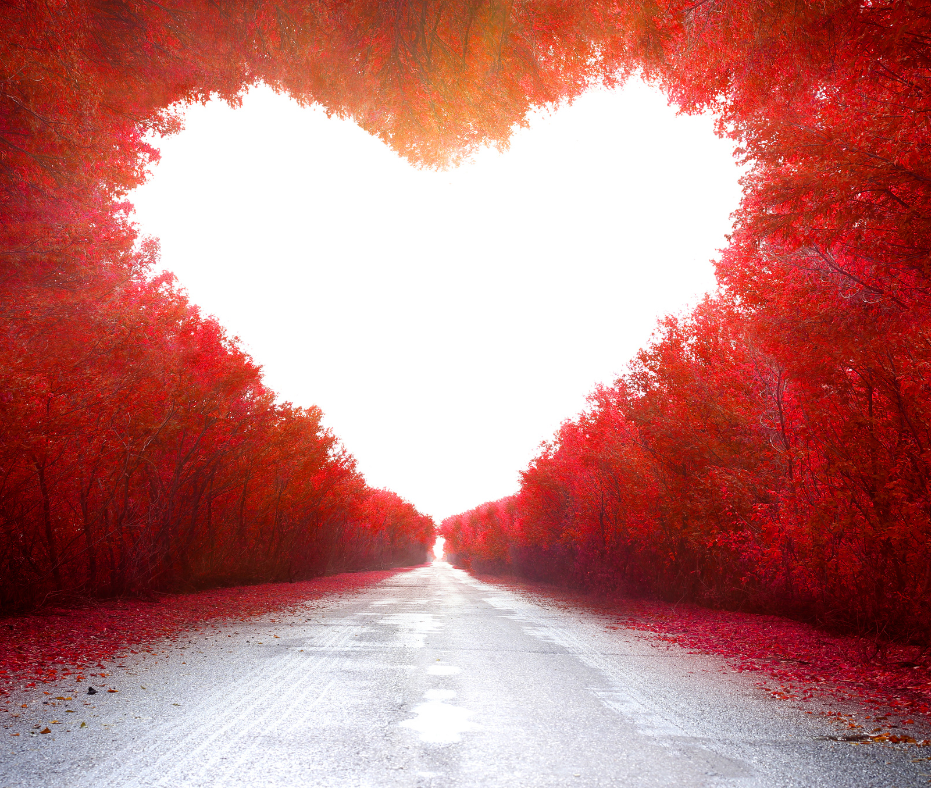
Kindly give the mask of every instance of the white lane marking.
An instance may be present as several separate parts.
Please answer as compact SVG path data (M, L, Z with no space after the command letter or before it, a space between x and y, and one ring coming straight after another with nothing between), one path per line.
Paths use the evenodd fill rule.
M399 723L400 726L416 730L419 734L419 739L424 742L446 744L460 741L462 733L482 730L483 726L468 719L471 711L443 702L455 698L456 693L448 690L429 690L424 697L428 700L411 710L417 717Z
M461 669L455 666L447 665L439 665L435 664L428 667L427 670L428 674L441 676L448 675L453 675L460 672Z

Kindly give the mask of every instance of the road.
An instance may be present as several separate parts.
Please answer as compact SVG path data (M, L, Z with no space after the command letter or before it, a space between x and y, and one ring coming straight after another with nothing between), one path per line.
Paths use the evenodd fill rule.
M23 734L7 738L0 753L0 786L188 787L399 786L526 786L684 786L916 786L930 784L927 748L833 743L831 726L756 689L753 676L736 673L718 658L658 647L638 633L607 630L604 616L566 607L479 581L443 561L397 574L356 594L318 599L299 613L216 625L184 641L127 657L107 680L119 691L30 706L19 718ZM27 733L46 725L51 734Z

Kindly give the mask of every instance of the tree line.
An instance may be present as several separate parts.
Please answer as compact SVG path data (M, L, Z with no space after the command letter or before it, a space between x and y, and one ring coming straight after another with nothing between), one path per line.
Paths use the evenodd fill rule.
M434 529L434 522L392 492L367 487L353 459L323 424L320 410L278 403L253 362L213 319L204 317L174 285L171 275L148 277L117 267L99 271L80 287L21 287L7 317L0 366L0 609L19 609L71 595L112 595L249 582L301 579L331 571L424 562Z
M521 473L519 493L444 520L443 532L453 556L484 568L507 568L546 580L792 615L852 631L929 642L930 600L930 260L929 29L926 5L915 3L697 3L685 5L678 30L648 71L684 111L714 110L720 132L741 141L745 192L728 245L715 264L719 288L685 314L664 317L653 337L613 385L598 387L579 416L565 423Z
M685 315L665 318L658 334L615 385L597 390L584 414L563 427L523 473L521 490L490 543L539 572L726 604L747 604L921 638L929 610L930 5L922 0L742 2L735 0L528 0L422 0L400 5L370 0L166 0L67 0L8 5L0 29L0 463L4 606L30 604L51 592L287 576L355 557L407 548L428 524L391 495L368 490L315 411L276 404L247 357L157 272L157 244L138 237L123 200L159 158L146 135L176 133L185 105L218 96L232 103L257 82L356 121L418 166L449 166L483 143L505 147L530 110L570 101L593 84L617 84L635 73L661 88L682 112L714 111L718 132L739 141L745 193L728 246L716 263L719 290ZM474 535L450 543L469 558L487 556Z

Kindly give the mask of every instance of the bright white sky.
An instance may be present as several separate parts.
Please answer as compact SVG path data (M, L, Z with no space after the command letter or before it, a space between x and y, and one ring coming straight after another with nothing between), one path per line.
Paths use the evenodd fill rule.
M518 490L518 475L565 419L577 416L596 383L610 383L654 331L657 317L678 311L715 285L710 263L732 227L729 216L741 199L731 143L714 137L711 117L677 117L659 93L640 82L617 91L595 91L549 116L534 116L504 155L486 149L472 162L450 172L418 171L349 121L334 120L262 88L251 91L238 111L219 103L189 108L184 133L159 142L163 157L151 181L131 195L142 232L161 238L164 268L173 271L203 312L214 314L264 369L266 383L285 400L323 408L325 420L356 458L369 485L392 489L438 520Z

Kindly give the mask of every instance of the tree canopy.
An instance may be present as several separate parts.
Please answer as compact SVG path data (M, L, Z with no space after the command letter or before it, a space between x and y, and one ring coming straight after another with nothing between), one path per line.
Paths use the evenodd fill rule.
M660 87L682 112L714 111L718 132L739 141L746 192L727 248L715 264L721 288L685 317L664 317L660 334L614 387L599 390L584 414L564 427L523 474L520 497L480 514L484 537L456 540L469 555L511 561L513 545L569 552L566 565L601 566L606 578L667 594L691 587L703 599L754 604L921 636L929 599L930 82L930 5L922 0L740 2L729 0L415 0L411 2L259 0L61 0L7 5L0 34L0 318L0 528L0 556L8 605L54 590L285 574L329 565L334 544L357 545L346 556L416 555L430 536L430 522L390 493L368 490L316 410L276 404L251 360L156 271L158 244L137 237L123 200L159 159L147 136L179 131L182 107L217 96L235 104L257 82L355 121L418 166L449 167L482 144L505 147L531 110L570 101L593 84L613 85L635 74Z

